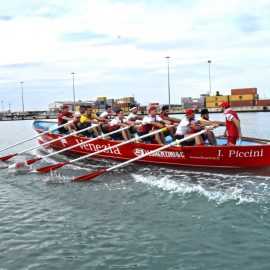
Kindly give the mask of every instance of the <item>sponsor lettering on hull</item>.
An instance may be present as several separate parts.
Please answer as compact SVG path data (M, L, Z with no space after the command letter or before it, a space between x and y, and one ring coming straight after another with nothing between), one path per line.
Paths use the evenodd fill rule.
M108 144L104 145L87 143L87 144L80 145L79 147L83 150L94 152L96 152L103 149L111 147L113 145ZM104 151L104 153L109 153L117 155L122 155L118 147L117 147ZM83 140L80 140L82 141L76 139L76 142L77 144L83 142Z
M181 151L161 151L148 155L151 156L159 157L164 158L185 158L185 156L183 152ZM142 155L150 152L151 151L140 148L135 148L133 151L134 155L136 156L140 156Z
M264 150L262 149L258 150L249 150L245 151L235 150L229 150L228 155L228 157L245 158L249 158L264 157ZM223 151L222 150L218 150L218 157L224 157Z

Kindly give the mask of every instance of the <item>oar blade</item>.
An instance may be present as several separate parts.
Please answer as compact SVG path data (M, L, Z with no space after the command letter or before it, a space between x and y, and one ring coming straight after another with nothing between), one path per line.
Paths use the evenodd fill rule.
M55 164L48 166L42 167L35 170L39 172L42 173L49 172L57 169L62 167L67 164L70 164L70 162L64 162L56 164Z
M30 165L42 159L41 157L37 157L26 161L27 165Z
M0 157L1 162L2 161L5 161L19 154L16 154L18 153L14 154L11 154L6 156Z
M100 171L99 171L88 174L75 178L71 181L73 181L77 182L88 181L108 171L106 170L102 170Z

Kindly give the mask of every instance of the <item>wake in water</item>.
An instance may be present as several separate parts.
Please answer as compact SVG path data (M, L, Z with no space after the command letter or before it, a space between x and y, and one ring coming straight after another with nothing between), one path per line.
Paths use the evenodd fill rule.
M44 180L43 180L46 184L51 185L61 185L66 184L70 182L70 177L65 176L58 173L52 172L51 172L47 175L46 176Z
M138 173L133 175L136 181L168 192L178 194L181 196L186 196L194 194L205 197L210 201L214 201L219 204L221 204L229 201L233 201L237 204L248 203L258 203L269 202L270 198L270 177L243 175L229 175L203 172L183 171L167 169L162 169L154 171L149 168L144 168Z

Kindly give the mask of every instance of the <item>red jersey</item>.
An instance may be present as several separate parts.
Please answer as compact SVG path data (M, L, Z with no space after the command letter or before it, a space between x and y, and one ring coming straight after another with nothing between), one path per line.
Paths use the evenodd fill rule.
M58 124L59 126L64 124L68 123L68 121L64 119L63 120L63 116L69 117L69 118L73 117L73 113L71 112L64 113L62 112L58 114Z
M236 112L231 109L232 108L227 108L224 112L226 120L226 127L228 132L228 136L231 137L237 137L239 136L237 128L235 124L232 120L235 118L240 122L240 120Z

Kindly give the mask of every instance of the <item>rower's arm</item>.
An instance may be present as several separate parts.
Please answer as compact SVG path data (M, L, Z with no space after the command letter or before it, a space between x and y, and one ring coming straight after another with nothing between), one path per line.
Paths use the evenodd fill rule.
M198 122L199 124L204 126L212 124L211 123L211 122L207 120L203 119L202 119L198 120Z
M172 117L168 117L168 119L166 120L172 121L176 123L180 123L181 121L181 119L176 118Z
M150 124L155 126L159 128L163 128L164 126L165 125L159 122L151 121Z
M89 119L87 119L83 122L92 123L90 124L95 123L96 123L96 121Z
M162 119L162 122L168 125L171 125L171 122L168 120Z
M234 117L232 120L236 126L237 128L239 137L242 137L241 128L239 120Z
M96 120L104 123L105 122L109 122L109 120L102 117L96 116L93 118L96 119Z
M73 121L74 119L75 118L70 118L66 116L64 116L60 117L64 120L69 121Z

